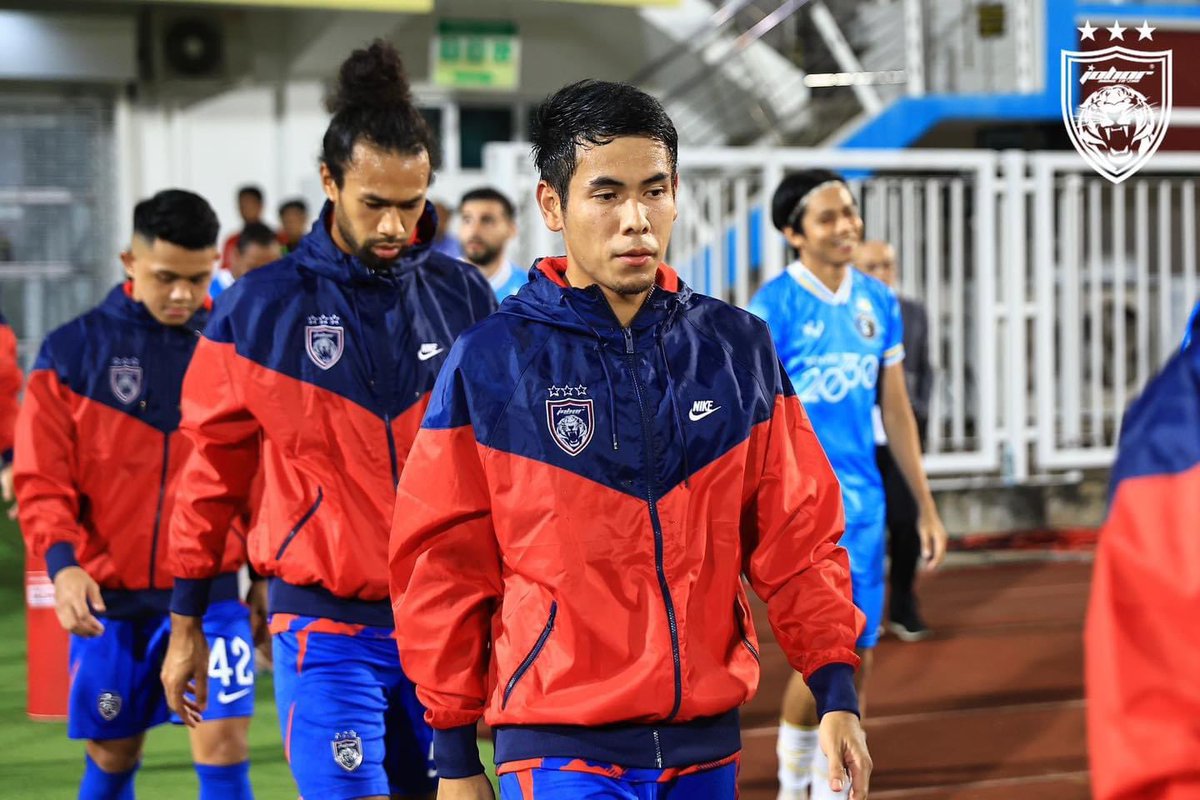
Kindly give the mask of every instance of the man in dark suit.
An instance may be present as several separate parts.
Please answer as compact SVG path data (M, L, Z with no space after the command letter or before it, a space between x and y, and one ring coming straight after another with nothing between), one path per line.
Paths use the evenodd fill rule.
M884 480L887 524L890 533L889 550L891 560L888 628L904 641L919 641L930 634L922 618L914 591L914 581L920 553L920 544L916 527L918 513L915 501L884 439L877 449L877 460ZM917 300L900 296L905 356L903 363L908 392L923 447L929 414L929 405L933 382L933 370L929 356L928 317L924 304ZM895 250L890 244L880 241L866 241L860 247L856 263L859 269L895 288L899 276Z

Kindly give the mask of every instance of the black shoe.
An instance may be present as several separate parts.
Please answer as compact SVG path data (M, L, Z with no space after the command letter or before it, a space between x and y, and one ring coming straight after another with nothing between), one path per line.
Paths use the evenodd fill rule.
M920 641L930 636L932 632L925 624L919 613L914 609L902 615L890 617L888 624L888 629L901 640L905 642L915 642Z

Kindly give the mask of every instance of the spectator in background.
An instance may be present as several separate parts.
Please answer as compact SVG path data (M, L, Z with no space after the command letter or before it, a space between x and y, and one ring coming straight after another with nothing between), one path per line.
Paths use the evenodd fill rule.
M506 258L507 246L517 234L514 206L504 194L491 187L481 187L468 192L462 197L459 208L460 224L458 230L463 259L479 268L500 300L516 293L527 280L525 273Z
M240 187L237 194L238 204L238 210L244 226L253 223L261 223L264 204L263 191L259 187L252 185ZM231 272L236 258L237 243L241 232L229 236L222 246L221 259L221 269Z
M15 425L19 408L19 397L23 382L23 377L18 358L16 337L7 320L0 313L0 494L6 502L13 502L13 472L12 463ZM9 518L16 518L15 506L9 510Z
M877 461L884 483L887 527L889 531L890 583L888 628L903 641L919 641L930 633L922 618L914 591L914 584L920 553L920 541L917 529L918 509L915 499L883 436L876 450ZM905 358L902 362L910 401L918 429L919 443L924 447L934 373L929 359L928 320L926 309L920 301L901 295L897 291L902 321ZM880 280L896 291L899 274L894 246L882 241L866 241L859 248L855 263L859 269Z
M307 234L310 226L307 203L303 200L298 198L287 201L279 207L278 212L281 228L279 235L283 256L291 252L296 248L303 236Z
M432 204L436 213L437 226L436 231L431 247L435 251L462 261L463 255L457 238L450 234L450 225L453 215L452 209L439 200L433 200Z
M263 223L248 223L238 236L234 259L229 269L219 269L215 274L209 289L210 297L215 299L219 296L235 282L254 269L264 266L282 257L282 250L277 234Z
M268 227L260 223L251 223L244 228L239 238L237 250L237 256L232 273L234 280L242 278L246 273L279 259L282 255L282 249L277 235Z

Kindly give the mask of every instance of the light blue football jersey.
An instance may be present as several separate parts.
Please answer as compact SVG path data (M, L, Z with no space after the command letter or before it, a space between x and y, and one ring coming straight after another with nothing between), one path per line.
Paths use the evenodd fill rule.
M506 261L489 281L496 295L498 301L502 302L507 297L517 293L519 289L528 282L528 274L508 261Z
M904 358L900 305L894 292L883 283L851 267L837 292L833 292L803 265L796 261L782 274L764 285L753 299L748 309L768 323L777 352L840 482L848 523L866 523L884 518L884 494L876 459L872 409L877 404L880 368L898 363Z

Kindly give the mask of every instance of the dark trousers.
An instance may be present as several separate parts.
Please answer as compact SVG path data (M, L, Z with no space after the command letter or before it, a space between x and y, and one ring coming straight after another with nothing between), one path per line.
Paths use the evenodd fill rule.
M917 528L918 508L915 499L888 446L878 446L876 450L877 463L881 473L885 494L886 522L889 533L890 572L889 577L889 617L894 618L915 607L914 583L921 550L920 540ZM918 419L918 429L923 443L925 425Z

